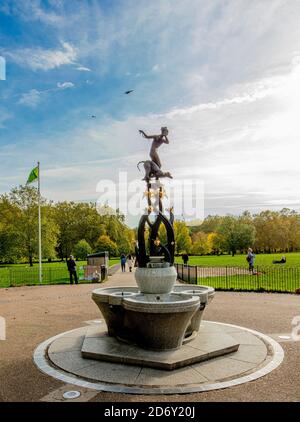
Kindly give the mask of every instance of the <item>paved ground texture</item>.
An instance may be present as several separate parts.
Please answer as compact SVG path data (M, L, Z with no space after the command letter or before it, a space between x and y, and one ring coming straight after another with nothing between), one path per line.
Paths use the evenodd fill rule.
M192 394L164 396L146 396L97 392L64 384L40 372L33 362L32 356L35 349L41 342L62 332L83 326L85 322L101 318L98 309L91 299L91 291L100 285L83 285L39 286L0 289L0 315L6 319L6 341L0 341L0 401L63 401L62 392L74 389L81 391L81 397L74 401L122 401L126 402L147 401L179 401L183 402L204 401L300 401L300 341L291 341L292 319L296 316L300 316L300 296L283 294L217 292L215 298L205 311L204 319L239 325L259 331L272 337L281 344L285 352L285 357L281 366L263 378L238 386L222 390ZM117 272L102 286L135 285L132 274ZM279 339L279 335L287 336L289 339Z

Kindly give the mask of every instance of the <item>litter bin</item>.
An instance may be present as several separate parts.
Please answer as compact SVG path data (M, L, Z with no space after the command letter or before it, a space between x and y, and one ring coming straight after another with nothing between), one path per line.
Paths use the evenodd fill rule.
M105 281L107 277L107 267L105 265L101 265L101 282Z

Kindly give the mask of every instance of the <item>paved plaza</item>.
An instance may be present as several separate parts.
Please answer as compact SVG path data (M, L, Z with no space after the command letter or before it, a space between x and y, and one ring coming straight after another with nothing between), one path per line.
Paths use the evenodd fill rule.
M204 320L241 326L265 334L281 344L285 355L281 365L268 374L258 379L228 388L198 393L161 395L125 394L99 391L65 383L41 372L33 362L33 354L38 345L50 338L64 332L82 327L90 327L93 322L102 319L98 309L91 299L91 291L101 285L82 284L78 285L42 286L13 288L0 290L0 314L6 319L7 329L7 339L0 342L0 401L64 401L62 395L65 391L76 390L81 392L81 396L73 401L198 401L300 401L299 361L300 343L291 339L292 326L291 321L296 315L300 315L300 296L283 294L216 292L216 296L204 313ZM107 287L136 285L132 273L122 273L118 271L102 286Z

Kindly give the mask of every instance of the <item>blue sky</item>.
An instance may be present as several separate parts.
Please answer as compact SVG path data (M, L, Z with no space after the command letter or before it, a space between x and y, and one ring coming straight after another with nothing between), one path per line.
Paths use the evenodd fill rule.
M203 180L205 187L205 213L238 213L246 209L255 212L265 208L279 209L285 206L300 210L299 175L300 40L300 2L289 0L214 0L138 0L107 1L95 0L22 0L2 0L0 4L0 55L6 59L6 81L0 81L0 193L8 191L14 186L24 182L35 163L41 160L44 196L54 200L97 200L96 184L102 179L118 180L118 171L127 171L129 179L140 178L135 164L148 156L149 144L138 135L138 128L155 134L164 125L169 127L171 145L160 148L163 164L178 180L193 177ZM128 89L135 89L131 95L122 94Z

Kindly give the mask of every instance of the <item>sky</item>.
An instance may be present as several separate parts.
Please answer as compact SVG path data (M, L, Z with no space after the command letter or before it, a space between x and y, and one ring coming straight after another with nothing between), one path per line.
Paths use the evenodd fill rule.
M159 151L164 171L171 171L175 181L197 179L204 183L204 214L238 214L246 210L255 213L265 209L279 210L284 207L300 210L299 184L300 178L299 154L300 118L300 1L289 0L169 0L48 0L0 0L0 55L6 62L6 80L0 80L0 194L26 182L30 170L40 161L42 194L50 200L96 201L99 196L97 185L104 178L118 183L120 172L126 172L129 181L142 178L136 167L138 161L148 159L150 143L139 135L139 128L150 134L158 134L162 126L168 126L170 144L162 146ZM129 96L123 92L133 89Z

